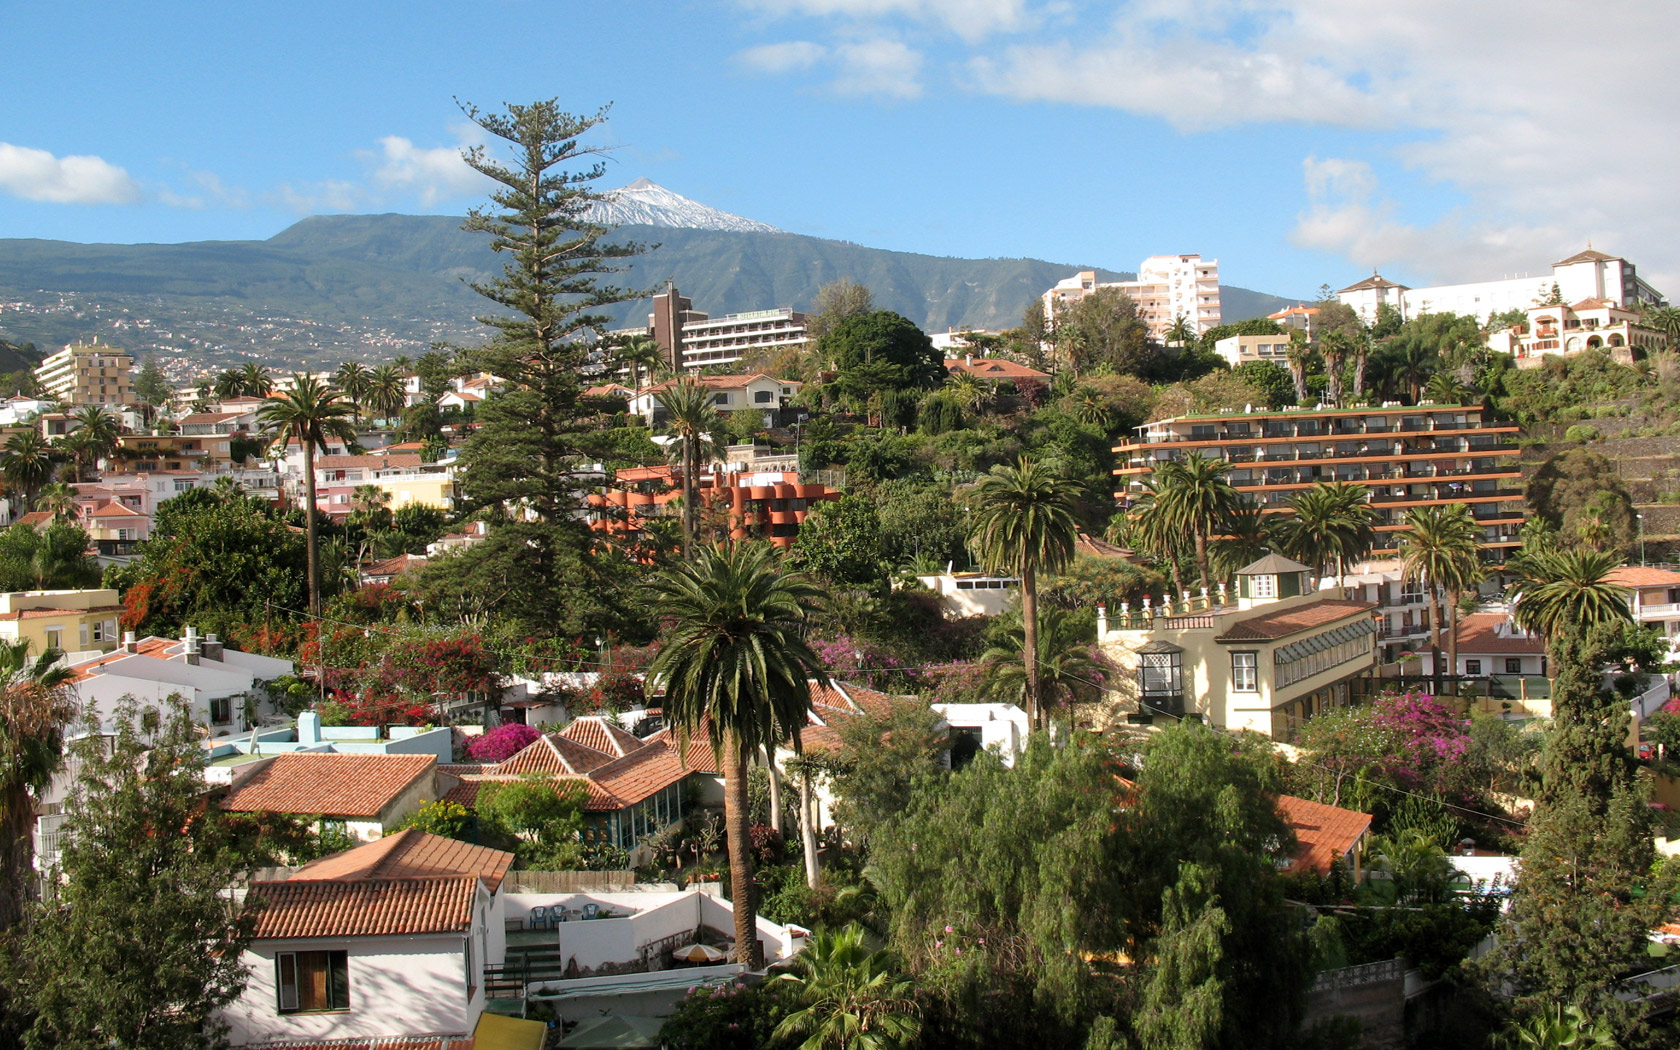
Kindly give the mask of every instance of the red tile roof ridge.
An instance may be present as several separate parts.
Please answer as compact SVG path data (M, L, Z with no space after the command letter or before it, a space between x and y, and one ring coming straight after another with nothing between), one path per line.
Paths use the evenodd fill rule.
M222 809L234 812L277 812L319 814L336 817L377 817L420 778L432 773L436 763L434 755L309 753L291 751L279 755L232 790L222 799Z
M252 882L248 892L265 904L257 915L255 937L262 939L420 935L464 932L471 928L473 909L480 880L477 875L439 875L368 880L292 879L276 882Z
M1362 613L1369 613L1377 608L1375 603L1345 599L1323 598L1310 602L1278 609L1262 611L1231 623L1214 641L1276 640Z
M1369 829L1374 818L1371 814L1316 802L1293 796L1281 795L1275 800L1279 814L1295 832L1300 849L1289 868L1311 868L1321 874L1328 874L1334 861L1348 852Z
M497 890L514 860L512 853L427 833L410 828L363 845L318 859L305 865L292 875L291 879L326 880L385 879L469 874L481 878L492 893Z

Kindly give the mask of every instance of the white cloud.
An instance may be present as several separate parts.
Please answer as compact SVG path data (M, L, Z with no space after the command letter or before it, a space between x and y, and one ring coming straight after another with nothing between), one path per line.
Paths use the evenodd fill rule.
M480 193L485 185L485 178L465 163L459 146L430 148L417 147L410 139L392 135L380 139L379 163L373 174L374 182L384 189L410 192L416 195L424 206L431 207L445 200Z
M969 61L968 72L978 90L1013 98L1108 106L1192 130L1247 124L1302 123L1391 132L1379 148L1429 183L1456 191L1465 200L1452 214L1405 221L1380 197L1369 169L1333 167L1346 161L1309 161L1306 173L1314 191L1294 239L1340 252L1363 265L1401 266L1442 280L1537 269L1586 243L1635 259L1658 286L1680 295L1679 216L1671 206L1673 171L1680 167L1680 112L1660 101L1680 93L1680 67L1672 61L1671 42L1680 32L1680 6L1666 0L1618 0L1586 15L1577 5L1539 5L1513 0L1415 0L1407 4L1351 5L1339 0L1140 0L1095 33L1055 32Z
M0 190L26 200L71 204L119 204L137 202L142 196L141 185L123 169L96 156L76 155L57 157L47 151L0 142Z
M741 0L747 7L775 15L799 15L849 18L862 21L872 21L894 16L942 25L965 40L974 41L994 33L1018 28L1026 22L1026 0Z
M788 41L759 46L739 52L735 57L735 62L757 71L770 74L778 74L811 67L826 57L829 51L822 45L806 41Z
M898 98L915 98L923 92L919 77L923 59L921 53L899 42L884 38L837 46L836 55L842 68L834 83L834 89L847 94L875 94Z
M308 215L326 212L354 212L377 202L364 187L355 183L339 180L325 180L295 186L289 183L281 184L270 196L272 202L300 215Z

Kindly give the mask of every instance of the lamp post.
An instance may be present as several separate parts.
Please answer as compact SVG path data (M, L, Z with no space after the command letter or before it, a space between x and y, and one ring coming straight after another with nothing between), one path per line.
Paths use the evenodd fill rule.
M1641 556L1641 565L1643 568L1646 564L1645 542L1643 532L1643 528L1644 514L1636 514Z

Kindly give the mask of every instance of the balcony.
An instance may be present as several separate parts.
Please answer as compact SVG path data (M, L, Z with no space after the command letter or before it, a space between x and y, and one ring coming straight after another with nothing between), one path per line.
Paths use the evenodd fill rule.
M1661 604L1646 604L1639 606L1635 612L1636 619L1643 621L1664 621L1674 619L1680 619L1680 603L1665 603Z

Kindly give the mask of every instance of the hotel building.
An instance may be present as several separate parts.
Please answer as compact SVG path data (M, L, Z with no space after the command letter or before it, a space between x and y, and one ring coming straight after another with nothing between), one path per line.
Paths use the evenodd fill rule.
M130 375L134 358L125 351L105 345L74 344L46 358L34 371L46 394L67 408L94 405L115 407L133 403Z
M1519 530L1525 518L1515 425L1484 419L1480 406L1425 405L1294 409L1185 416L1144 424L1137 440L1116 447L1119 501L1126 507L1159 466L1194 455L1218 457L1231 463L1230 483L1268 512L1289 513L1287 502L1295 494L1319 482L1359 484L1368 490L1379 540L1367 561L1342 581L1350 593L1380 605L1385 663L1411 647L1428 632L1423 590L1404 581L1398 567L1400 533L1405 532L1404 517L1414 507L1460 503L1467 505L1481 528L1482 557L1490 565L1502 564L1508 552L1520 545Z
M682 296L672 284L664 292L654 296L647 326L616 329L611 335L642 335L655 339L674 371L697 370L705 366L733 364L750 355L803 346L807 341L807 315L787 307L710 317L706 312L693 310L690 298Z
M1398 311L1403 321L1428 313L1469 315L1485 324L1491 314L1530 307L1550 300L1555 290L1563 303L1606 300L1624 309L1635 309L1641 302L1659 306L1666 298L1636 274L1636 267L1626 260L1590 249L1553 263L1550 273L1476 283L1412 288L1376 275L1337 291L1338 300L1354 309L1367 322L1375 319L1379 306L1388 305Z
M1058 314L1086 296L1102 289L1117 289L1138 303L1138 317L1147 324L1152 338L1162 341L1179 316L1186 317L1198 335L1222 323L1217 260L1204 260L1198 254L1150 257L1140 265L1137 278L1129 281L1099 282L1095 271L1083 271L1060 282L1043 294L1042 301L1047 322L1054 326Z

